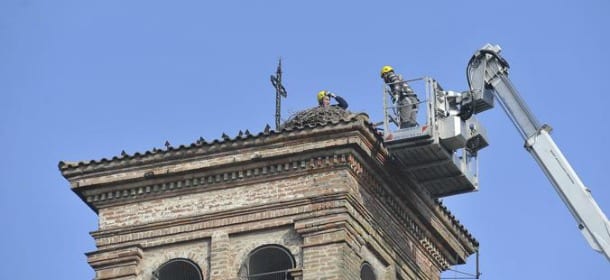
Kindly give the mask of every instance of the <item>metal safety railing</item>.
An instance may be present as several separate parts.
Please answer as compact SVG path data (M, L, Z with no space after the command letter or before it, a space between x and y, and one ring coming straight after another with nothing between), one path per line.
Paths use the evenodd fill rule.
M418 104L417 121L418 124L414 127L408 129L413 130L417 127L421 128L429 123L433 123L433 120L428 112L430 111L429 105L430 95L429 83L433 81L431 78L425 77L424 77L400 81L401 82L406 82L413 89L419 100ZM399 128L398 124L397 124L400 106L396 101L392 101L391 95L392 95L389 85L392 84L384 84L383 91L383 110L384 114L383 129L384 133L389 133ZM390 124L394 124L395 129L390 129ZM424 97L422 100L422 96L421 92L424 92Z
M455 92L445 91L436 80L429 77L422 77L401 81L408 83L419 99L416 126L404 128L399 127L400 121L396 120L400 106L392 96L390 85L385 84L383 90L383 109L384 113L383 130L384 137L391 150L401 157L409 168L421 168L425 167L430 170L430 164L442 160L439 155L434 148L427 149L420 143L442 147L446 154L444 160L450 161L470 183L472 187L459 189L460 182L456 181L456 190L478 189L478 160L476 150L469 149L465 141L466 133L457 133L457 137L451 133L471 131L470 126L480 126L474 117L467 121L461 120L452 104ZM444 176L455 176L455 172L445 166L439 165L437 171L433 173L436 179L430 178L420 178L433 188L439 188L438 179L442 180ZM403 149L418 149L422 152L405 153ZM414 145L404 145L405 141L412 141ZM410 157L414 155L421 157L416 160ZM450 184L448 188L453 188Z

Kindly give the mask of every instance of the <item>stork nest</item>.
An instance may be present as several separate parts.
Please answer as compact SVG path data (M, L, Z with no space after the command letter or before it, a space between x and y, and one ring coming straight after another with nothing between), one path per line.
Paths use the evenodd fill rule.
M348 111L336 106L330 106L326 107L315 107L298 112L292 115L282 126L282 128L293 128L309 126L315 126L324 125L331 122L337 122L343 120L347 120L353 117L355 115Z

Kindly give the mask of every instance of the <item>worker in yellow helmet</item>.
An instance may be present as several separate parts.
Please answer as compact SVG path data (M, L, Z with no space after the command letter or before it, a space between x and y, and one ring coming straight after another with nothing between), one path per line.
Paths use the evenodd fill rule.
M394 71L392 67L388 65L384 66L383 65L381 72L381 77L383 78L385 74L390 73L388 72L392 72Z
M326 90L322 90L318 92L317 96L317 100L320 107L337 106L343 109L347 109L348 105L348 103L342 97L338 96L331 92ZM330 99L333 98L338 102L334 105L330 105Z
M407 128L417 126L417 115L419 104L419 100L416 94L402 77L396 74L391 66L387 65L382 67L381 72L381 77L390 89L391 93L392 101L398 109L398 126L401 128Z

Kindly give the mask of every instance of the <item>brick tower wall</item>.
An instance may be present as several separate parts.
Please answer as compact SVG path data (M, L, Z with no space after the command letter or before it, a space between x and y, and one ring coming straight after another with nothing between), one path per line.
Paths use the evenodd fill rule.
M319 129L289 131L279 134L261 135L240 141L223 142L180 149L142 157L60 166L65 177L71 182L73 189L99 216L99 229L92 233L98 250L87 254L89 263L96 272L95 279L134 279L149 280L158 268L172 259L186 259L197 265L204 279L239 279L243 274L248 255L255 249L265 245L277 245L290 253L296 265L290 273L294 279L360 279L360 268L365 263L371 266L378 279L439 279L441 271L456 260L450 256L469 254L473 245L445 212L408 180L396 181L395 177L404 175L394 172L386 152L379 144L380 139L359 119Z

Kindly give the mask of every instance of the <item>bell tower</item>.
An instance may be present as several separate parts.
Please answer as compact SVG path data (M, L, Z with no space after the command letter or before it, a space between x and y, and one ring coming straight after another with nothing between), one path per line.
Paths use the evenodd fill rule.
M453 265L464 263L467 257L477 251L478 243L447 209L409 174L404 172L390 155L384 141L365 114L351 114L341 108L311 108L295 115L275 131L268 128L257 134L247 132L210 142L200 141L187 145L92 161L59 163L60 172L70 182L71 188L99 217L99 228L91 233L96 245L96 251L87 253L88 262L95 271L95 279L187 280L268 279L389 279L439 279L441 272Z

